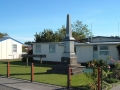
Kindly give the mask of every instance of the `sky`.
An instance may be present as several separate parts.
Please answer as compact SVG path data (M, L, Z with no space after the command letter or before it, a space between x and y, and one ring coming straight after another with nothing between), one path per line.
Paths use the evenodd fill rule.
M64 25L66 26L66 20L67 14L70 14L71 19L71 23L78 21L76 20L82 21L83 24L87 24L88 25L88 29L92 32L94 36L118 36L120 35L119 31L120 15L120 0L0 0L0 32L2 33L6 33L11 37L23 43L27 41L34 41L34 35L37 33L41 32L45 29L51 29L54 31L56 31Z

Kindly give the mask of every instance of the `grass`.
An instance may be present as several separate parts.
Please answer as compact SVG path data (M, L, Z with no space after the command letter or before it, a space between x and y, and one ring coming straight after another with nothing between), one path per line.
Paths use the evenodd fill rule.
M51 65L48 65L45 64L41 65L35 65L34 70L34 81L39 82L51 84L62 86L67 86L67 75L59 74L49 74L48 75L47 70L51 69ZM10 77L18 78L22 79L31 80L31 67L29 66L25 66L27 65L19 60L15 60L17 61L10 61ZM87 78L83 72L82 74L74 75L71 77L71 86L76 87L82 86L92 82L92 80ZM5 62L0 62L0 75L6 76L7 74L7 63Z

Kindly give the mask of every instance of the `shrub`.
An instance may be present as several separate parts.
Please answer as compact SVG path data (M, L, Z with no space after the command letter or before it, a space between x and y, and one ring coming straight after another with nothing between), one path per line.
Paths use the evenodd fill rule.
M103 79L108 83L117 83L119 81L117 79L113 78L105 78L107 79Z
M33 57L28 57L28 62L33 62ZM28 51L28 54L33 54L33 50L32 49ZM26 62L27 58L25 57L23 57L22 60L24 62Z

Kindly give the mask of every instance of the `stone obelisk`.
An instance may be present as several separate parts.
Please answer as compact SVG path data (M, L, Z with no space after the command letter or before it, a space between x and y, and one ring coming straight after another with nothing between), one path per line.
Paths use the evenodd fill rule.
M72 37L72 33L71 24L70 16L68 13L67 17L66 28L66 35L64 39L63 38L64 44L64 51L61 58L61 62L62 64L66 64L69 65L67 64L72 65L77 65L77 59L74 49L74 43L75 39Z
M83 70L79 67L83 67L81 65L77 63L77 59L74 49L74 45L75 47L74 42L75 40L72 36L71 23L70 19L70 15L68 13L67 17L66 28L66 35L64 39L63 38L64 44L64 51L61 58L61 63L59 65L53 66L51 70L47 70L48 73L60 73L67 74L68 72L68 66L70 66L72 70L71 74L81 73L82 71ZM80 68L75 68L78 67ZM77 67L74 67L75 66Z

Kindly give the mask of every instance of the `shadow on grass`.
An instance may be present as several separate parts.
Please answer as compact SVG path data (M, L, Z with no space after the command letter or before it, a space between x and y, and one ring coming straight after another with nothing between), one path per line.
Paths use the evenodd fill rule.
M16 60L16 61L9 61L10 62L10 66L14 67L14 66L11 65L27 66L27 63L26 62L23 62L21 60ZM54 65L51 65L51 64L38 64L38 63L36 63L35 61L34 66L36 66L36 67L53 67ZM6 64L7 65L7 61L0 61L0 64ZM28 62L28 66L31 66L32 63L30 63ZM16 67L16 66L15 67Z
M31 73L12 73L14 74L10 74L10 76L23 75L31 75ZM53 73L41 72L39 73L34 73L34 75L42 75L47 74L51 74Z

